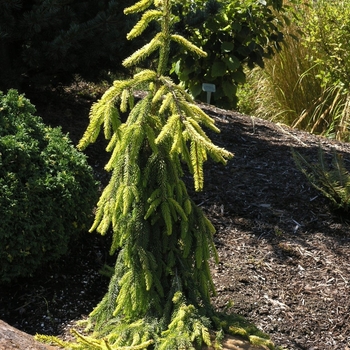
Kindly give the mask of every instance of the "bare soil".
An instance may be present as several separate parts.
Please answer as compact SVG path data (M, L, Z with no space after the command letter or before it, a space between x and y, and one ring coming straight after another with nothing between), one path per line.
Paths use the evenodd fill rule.
M292 158L290 148L294 148L311 159L316 160L319 144L329 155L334 150L342 154L348 166L350 159L350 145L323 138L263 120L206 105L200 105L215 119L221 134L210 134L215 143L234 153L235 157L225 166L208 162L205 175L205 190L200 193L192 193L196 203L202 207L217 229L215 240L221 263L211 266L218 295L211 300L218 310L241 314L269 335L276 345L291 350L303 349L316 350L350 350L350 235L349 218L331 210L328 200L312 187L302 173L298 171ZM86 234L79 244L72 248L70 254L59 262L46 267L36 275L0 290L0 319L30 334L38 333L64 336L75 321L86 316L101 299L107 289L108 279L98 272L103 265L114 261L108 255L109 237L102 238L95 234ZM37 107L38 113L49 124L62 127L63 131L69 132L74 144L80 139L88 123L88 112L94 97L82 94L78 89L66 90L47 93L26 93ZM104 151L105 142L101 139L87 150L89 160L103 184L109 178L102 169L109 156Z

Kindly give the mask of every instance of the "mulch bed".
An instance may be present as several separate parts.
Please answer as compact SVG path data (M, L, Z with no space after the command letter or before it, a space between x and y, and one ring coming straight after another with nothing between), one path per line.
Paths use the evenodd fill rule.
M319 144L330 155L334 149L343 155L347 165L350 160L350 145L323 138L256 118L220 109L207 105L200 105L215 119L221 134L210 134L215 143L236 154L226 166L209 161L205 168L205 191L192 194L197 204L201 206L217 229L215 240L221 263L211 267L218 295L213 298L213 304L221 311L237 313L245 317L269 335L276 345L292 350L297 349L321 350L350 349L350 231L348 218L330 211L328 200L312 187L302 173L297 170L291 155L290 147L294 148L316 162ZM0 291L0 318L27 333L64 334L74 321L88 314L104 295L109 281L97 272L104 263L112 261L108 254L108 240L89 233L86 239L58 264L47 268L39 274ZM39 95L29 96L46 122L54 126L59 125L77 142L86 128L91 99L84 99L71 91L68 98L64 93L61 98ZM104 151L104 141L100 140L88 149L89 161L102 181L106 181L108 177L102 170L108 156Z
M224 111L217 110L218 127L222 130L217 142L236 154L227 167L213 166L208 169L206 191L200 196L208 214L217 229L216 241L221 263L213 269L218 295L212 301L220 308L224 308L229 300L234 301L233 312L241 314L270 335L275 344L290 349L346 349L350 344L350 301L349 297L350 267L350 247L349 224L346 218L337 216L330 211L328 201L313 188L295 166L291 155L290 146L312 159L317 160L319 144L329 154L334 149L344 155L344 159L350 160L350 144L335 142L262 120Z

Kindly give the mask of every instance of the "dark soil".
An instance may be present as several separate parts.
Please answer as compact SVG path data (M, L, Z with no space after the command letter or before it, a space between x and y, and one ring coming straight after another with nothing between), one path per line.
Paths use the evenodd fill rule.
M234 152L235 156L226 167L208 161L205 177L205 191L193 194L193 198L205 211L217 230L215 241L221 262L212 268L218 296L213 297L213 304L220 310L237 313L245 317L269 335L276 345L292 350L297 349L321 350L332 349L346 350L350 348L350 234L349 219L331 211L328 200L310 185L302 173L297 170L291 155L290 146L312 159L317 160L319 143L328 154L334 149L343 155L347 165L350 160L350 145L322 138L259 119L223 110L207 105L201 105L215 120L222 133L215 135L210 135L216 144ZM98 272L105 263L112 263L114 259L108 256L109 238L87 233L77 246L72 248L70 254L58 263L47 267L37 275L0 290L0 318L12 325L31 334L39 333L64 336L75 320L85 317L101 299L107 289L108 279ZM74 144L80 139L88 123L88 112L94 97L82 94L78 89L67 89L52 93L26 93L47 123L54 126L61 125L63 131L69 132ZM87 149L89 161L103 185L109 177L102 169L109 155L104 152L105 141L101 140ZM234 305L227 310L230 300Z

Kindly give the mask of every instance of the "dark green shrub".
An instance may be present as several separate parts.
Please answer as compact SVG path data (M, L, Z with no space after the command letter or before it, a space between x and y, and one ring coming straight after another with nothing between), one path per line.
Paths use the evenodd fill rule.
M0 248L0 283L10 281L19 276L29 276L39 267L46 263L56 260L61 256L66 253L70 242L77 234L90 225L93 206L97 199L97 184L93 176L92 170L87 163L85 155L77 151L70 142L68 135L63 135L60 129L46 126L40 118L33 115L35 108L23 95L19 95L16 90L10 90L6 96L0 92Z
M237 87L246 81L245 67L252 68L256 66L263 67L265 59L272 56L278 50L283 39L282 27L288 19L285 15L288 7L280 0L254 1L211 0L211 1L197 0L193 2L183 2L177 5L178 19L176 26L177 31L184 32L191 41L206 52L208 56L200 58L189 56L186 49L176 50L170 58L173 65L173 71L184 85L196 99L206 102L206 93L202 91L202 83L211 83L216 85L216 90L212 97L212 103L220 107L229 109L236 108L237 100ZM277 12L281 13L277 18Z
M133 0L73 0L69 1L45 0L0 0L0 89L5 89L19 87L24 83L45 86L50 83L55 84L70 82L76 74L88 80L93 81L99 80L104 73L109 71L114 72L124 69L119 62L132 52L132 48L143 44L126 43L125 35L131 28L133 22L124 18L122 10L127 4L131 4Z

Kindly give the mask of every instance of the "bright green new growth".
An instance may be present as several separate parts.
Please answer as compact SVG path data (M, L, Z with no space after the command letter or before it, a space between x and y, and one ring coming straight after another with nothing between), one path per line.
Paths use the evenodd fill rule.
M168 59L170 42L174 41L186 47L189 52L204 55L205 53L182 37L171 34L172 17L170 0L158 1L143 0L125 10L125 14L146 11L129 34L129 39L138 36L153 19L161 23L161 30L153 40L124 61L125 66L136 64L158 50L159 57L157 70L142 70L129 80L115 81L113 85L91 109L90 124L79 145L81 149L95 141L102 126L106 138L110 140L107 149L112 154L105 170L113 172L110 181L100 197L94 223L91 229L104 234L112 228L113 234L111 253L119 253L107 294L90 315L89 326L93 331L92 336L86 337L77 334L78 344L69 344L70 348L87 349L144 349L150 347L157 349L192 349L210 343L209 326L220 331L221 325L210 304L210 296L215 292L209 267L209 258L218 259L212 237L215 230L200 208L196 206L189 196L183 179L182 163L186 164L193 175L195 190L203 189L203 164L209 156L225 164L231 153L214 145L203 130L202 125L216 131L213 120L195 105L189 94L165 75ZM134 103L134 91L148 85L146 95L139 103ZM130 109L129 115L125 123L120 122L119 114ZM153 3L157 9L147 10Z
M202 129L201 124L217 132L213 120L195 105L191 97L168 77L164 75L167 66L170 42L175 41L195 54L206 55L203 51L181 37L170 33L171 19L170 1L157 2L156 9L147 9L154 1L142 1L125 10L126 14L147 10L129 34L129 40L139 35L153 19L161 23L161 31L150 42L124 61L126 67L137 64L154 52L159 51L158 71L143 70L129 80L117 81L92 108L90 124L79 145L82 149L95 140L102 125L106 138L110 140L107 149L112 155L105 169L112 172L111 179L100 198L94 224L91 229L104 234L112 227L113 233L112 253L119 251L114 275L111 280L108 293L90 316L97 337L106 336L110 347L131 346L135 349L144 348L154 342L159 349L188 347L195 341L209 343L210 339L208 331L209 321L206 315L211 313L210 296L214 290L208 263L210 256L217 260L216 252L212 237L215 230L209 221L191 199L181 178L183 174L181 160L185 163L193 174L195 189L200 191L203 186L203 164L208 156L223 163L232 156L229 152L214 145ZM148 85L147 95L135 105L133 92ZM119 113L131 109L126 123L120 123Z

